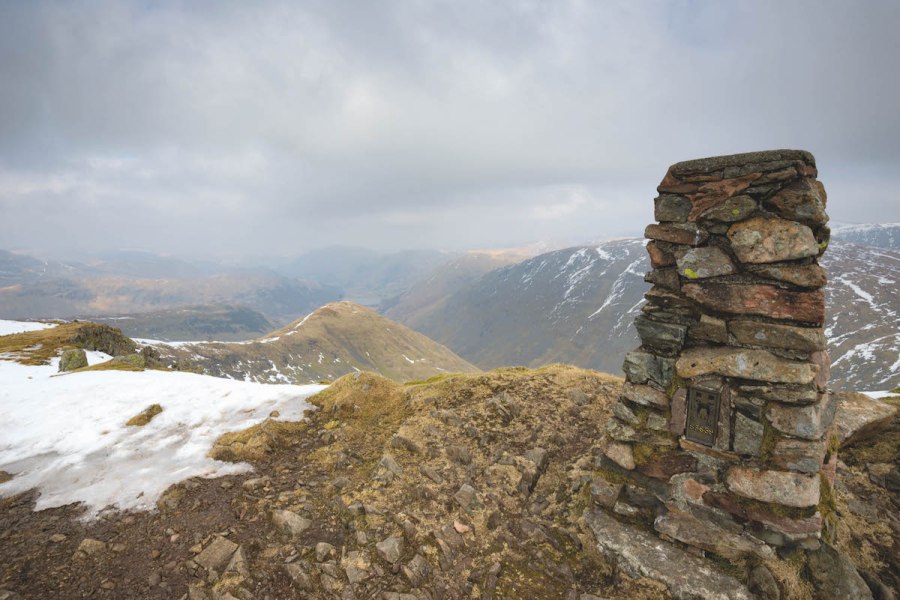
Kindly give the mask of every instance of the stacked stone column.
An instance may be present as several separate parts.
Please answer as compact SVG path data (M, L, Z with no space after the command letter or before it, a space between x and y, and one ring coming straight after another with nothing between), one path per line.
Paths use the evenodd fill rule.
M701 159L672 165L659 186L655 206L656 223L645 228L652 268L645 279L653 285L635 322L642 346L625 357L626 384L609 421L598 468L602 477L593 487L595 500L623 518L651 521L659 534L730 559L746 555L771 556L773 547L816 547L831 510L830 487L836 458L828 436L836 405L826 390L830 370L823 329L825 272L817 263L828 244L826 196L811 153L782 150Z

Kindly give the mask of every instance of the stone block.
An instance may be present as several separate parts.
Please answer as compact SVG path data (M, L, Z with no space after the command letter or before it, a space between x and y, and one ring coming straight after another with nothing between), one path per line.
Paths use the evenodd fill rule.
M812 230L807 226L791 221L775 218L755 217L735 224L729 228L727 236L738 259L743 263L773 263L817 256L819 249L818 244Z
M622 396L632 402L645 406L664 408L668 407L669 403L669 398L665 393L647 385L638 385L626 382L623 387Z
M806 352L814 352L825 348L825 338L822 329L818 327L799 327L790 325L748 320L735 320L728 323L728 329L738 343L743 344L795 350Z
M788 184L771 197L765 201L765 207L783 218L793 220L812 225L822 225L828 221L828 216L825 211L826 198L824 196L824 188L816 181L804 178Z
M591 496L594 503L607 508L613 508L617 502L624 486L622 482L614 483L610 482L600 477L595 477L591 479L590 490Z
M739 195L727 199L719 205L706 211L703 215L703 219L718 221L729 223L744 220L755 212L758 207L757 201L747 195Z
M705 241L708 237L707 233L694 223L683 223L667 224L654 224L648 225L645 229L644 237L649 239L663 241L683 245L696 246Z
M646 248L650 258L651 266L655 269L673 265L675 264L675 257L673 252L655 240L651 240L646 246Z
M688 221L695 221L706 216L707 212L721 206L728 200L744 191L762 175L759 173L751 173L737 177L704 183L694 192L689 194L692 204L692 209L688 217Z
M677 360L676 365L677 374L683 378L694 378L705 374L716 373L724 376L763 381L804 384L812 382L816 375L818 367L812 363L784 360L764 350L721 347L698 347L685 350Z
M828 394L822 394L821 399L816 404L800 406L770 403L766 411L766 415L772 426L777 430L789 436L809 440L821 440L832 422L835 415L836 405L835 398Z
M706 246L677 252L676 257L676 262L679 274L688 279L700 279L735 274L737 270L730 257L720 248L713 246Z
M671 414L669 424L669 430L673 435L680 436L684 434L686 424L687 408L687 392L685 388L679 388L673 395L671 401Z
M729 338L725 321L705 314L703 314L697 323L688 329L688 338L725 344Z
M657 221L664 222L673 222L682 223L686 222L692 207L690 200L685 196L673 194L662 194L654 199L654 217Z
M811 474L818 473L822 466L826 450L826 440L805 440L793 438L783 437L776 441L769 459L770 464L776 468Z
M734 438L732 448L734 452L742 455L759 456L764 432L764 428L763 424L746 416L739 412L735 415L734 428Z
M643 279L648 283L657 285L665 289L678 292L681 284L677 269L671 268L656 268L647 273Z
M752 314L778 319L785 319L820 325L824 322L825 313L824 308L825 299L822 290L806 291L795 291L783 289L772 285L762 284L689 283L682 285L682 291L687 297L708 308L721 312L742 315Z
M648 352L634 351L626 354L623 368L628 382L638 384L652 383L664 390L669 384L674 374L674 359L657 356Z
M793 507L804 508L818 505L820 493L820 480L818 476L783 471L761 470L749 467L734 466L729 469L726 478L726 482L728 489L737 494L746 498Z
M604 455L611 460L626 470L633 470L635 467L635 463L631 444L624 443L610 442L604 450Z
M756 556L763 559L774 558L774 551L763 543L748 535L731 533L707 521L698 519L690 514L671 511L657 518L654 523L654 528L659 532L689 545L709 551L730 560L736 560L749 555Z
M748 265L748 271L758 276L788 283L807 288L821 288L827 283L827 275L824 269L818 264L800 265L776 265Z
M640 315L633 321L642 342L645 347L665 355L675 355L683 345L688 326L653 320L644 315Z

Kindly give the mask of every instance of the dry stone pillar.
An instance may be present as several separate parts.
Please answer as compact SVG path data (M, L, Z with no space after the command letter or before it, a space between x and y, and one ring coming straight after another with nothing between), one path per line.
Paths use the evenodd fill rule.
M658 534L731 559L750 554L766 557L778 546L816 547L832 513L831 488L836 458L829 434L836 406L826 387L830 370L823 329L825 273L817 262L829 243L825 195L812 155L805 151L779 150L693 160L671 166L658 188L654 223L645 228L652 268L645 279L653 285L635 322L642 346L625 356L626 383L609 422L598 466L602 479L594 487L594 499L624 519L651 521Z

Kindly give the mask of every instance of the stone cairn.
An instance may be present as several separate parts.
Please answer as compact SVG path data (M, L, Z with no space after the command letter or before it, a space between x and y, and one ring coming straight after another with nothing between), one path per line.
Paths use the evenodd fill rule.
M635 323L642 345L624 358L625 384L607 427L593 491L594 499L622 519L649 522L660 536L730 559L751 555L768 559L777 547L817 548L833 517L832 488L837 455L829 433L836 406L826 387L830 371L823 330L825 273L817 261L829 243L825 195L812 154L802 151L780 150L693 160L672 165L659 186L655 206L656 223L645 228L652 270L645 278L653 286Z

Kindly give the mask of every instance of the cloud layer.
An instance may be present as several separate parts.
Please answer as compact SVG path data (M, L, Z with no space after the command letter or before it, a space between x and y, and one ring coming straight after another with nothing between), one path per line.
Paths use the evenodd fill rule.
M778 147L804 148L816 153L835 221L900 221L900 119L897 115L900 4L887 0L856 4L837 1L545 2L323 2L33 2L0 4L0 247L61 251L126 247L210 256L290 254L320 245L351 244L386 248L499 246L537 240L586 240L639 232L652 217L652 196L668 164L692 157Z

